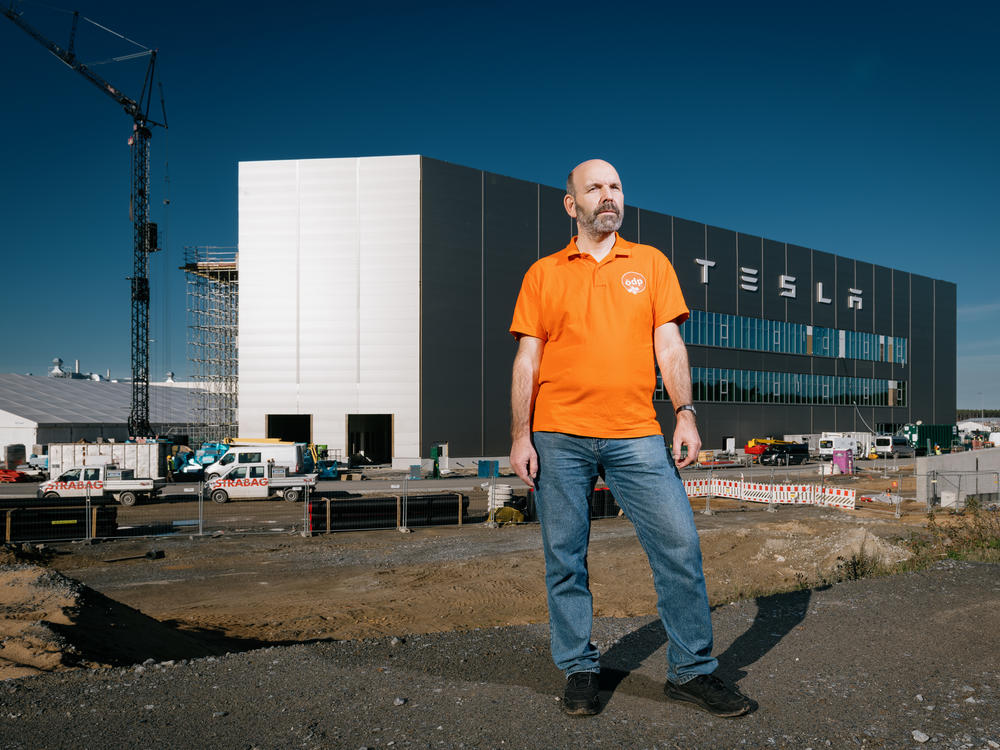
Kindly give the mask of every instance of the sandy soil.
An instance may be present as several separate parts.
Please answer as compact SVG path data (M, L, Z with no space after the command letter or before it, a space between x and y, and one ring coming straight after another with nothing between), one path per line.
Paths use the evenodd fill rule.
M123 540L93 545L65 544L25 553L9 549L0 555L0 679L53 670L191 658L279 643L435 632L543 622L547 620L539 530L536 524L495 529L478 526L430 528L403 535L393 531L343 533L306 539L287 535ZM771 592L818 584L837 576L838 565L862 549L890 563L909 555L902 542L921 529L926 520L922 505L905 503L903 518L895 519L889 506L870 506L854 511L785 506L770 514L761 507L714 500L715 515L703 515L704 500L692 502L700 534L710 599L714 605ZM628 520L623 518L595 521L589 561L597 616L640 616L655 613L655 597L648 565ZM154 547L164 555L146 556Z

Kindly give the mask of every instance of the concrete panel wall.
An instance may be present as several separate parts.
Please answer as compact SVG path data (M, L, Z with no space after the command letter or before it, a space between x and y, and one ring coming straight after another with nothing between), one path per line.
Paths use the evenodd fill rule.
M1000 500L1000 447L966 452L918 458L916 463L917 491L917 502L927 503L929 497L935 505L964 507L969 495L977 495L984 503L995 503Z

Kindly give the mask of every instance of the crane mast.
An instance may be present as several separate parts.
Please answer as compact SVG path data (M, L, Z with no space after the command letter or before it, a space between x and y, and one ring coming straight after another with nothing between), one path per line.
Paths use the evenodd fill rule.
M131 283L131 363L132 391L128 430L132 437L151 437L153 433L149 418L149 305L150 297L148 271L149 254L157 250L157 226L149 220L149 174L151 126L167 127L166 122L158 123L149 118L156 58L156 50L147 50L149 59L142 91L137 101L129 97L84 64L77 61L74 46L79 13L74 11L69 43L66 49L44 36L25 21L12 4L2 12L9 19L67 65L120 104L133 121L133 132L129 139L132 160L131 179L130 214L133 225L133 274L129 279Z
M150 297L148 273L148 259L156 244L156 225L148 222L149 204L149 178L150 130L143 124L136 121L130 142L132 153L132 186L131 190L133 227L133 275L131 279L131 353L132 395L128 427L130 436L147 437L154 435L149 420L149 307Z

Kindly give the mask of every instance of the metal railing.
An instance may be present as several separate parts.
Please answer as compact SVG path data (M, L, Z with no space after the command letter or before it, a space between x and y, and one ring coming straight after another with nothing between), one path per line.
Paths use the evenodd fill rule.
M100 493L77 498L0 497L0 512L4 525L0 532L0 542L46 542L110 538L291 533L305 536L355 530L396 529L403 532L426 526L459 526L489 522L503 505L515 509L516 522L536 522L533 493L520 491L500 500L495 477L491 484L473 492L433 491L412 492L412 483L405 479L391 485L385 494L365 494L307 487L295 503L278 498L245 500L231 498L225 503L214 502L204 482L173 486L170 494L124 506ZM597 487L591 505L592 518L616 517L620 511L609 489ZM491 496L500 502L491 507Z
M76 498L36 498L0 497L0 542L49 542L103 538L190 535L297 533L304 535L350 530L407 529L417 526L442 525L459 525L486 520L486 497L474 497L454 492L429 492L413 494L404 480L402 491L379 495L316 490L310 487L293 503L280 498L244 500L233 498L224 503L213 502L204 482L176 488L172 494L123 506L110 497L95 493Z
M931 510L937 507L961 510L965 508L970 497L974 497L983 505L1000 504L1000 471L990 471L930 470L926 473L916 475L918 487L924 490L921 494L925 497L926 507Z

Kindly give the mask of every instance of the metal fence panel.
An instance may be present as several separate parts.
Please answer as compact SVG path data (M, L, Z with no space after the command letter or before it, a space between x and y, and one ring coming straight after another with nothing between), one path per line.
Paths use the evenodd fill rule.
M326 496L313 497L309 503L309 520L308 531L312 534L351 530L404 528L437 525L461 524L469 522L469 498L459 493L437 493L430 494L370 496L343 499Z

